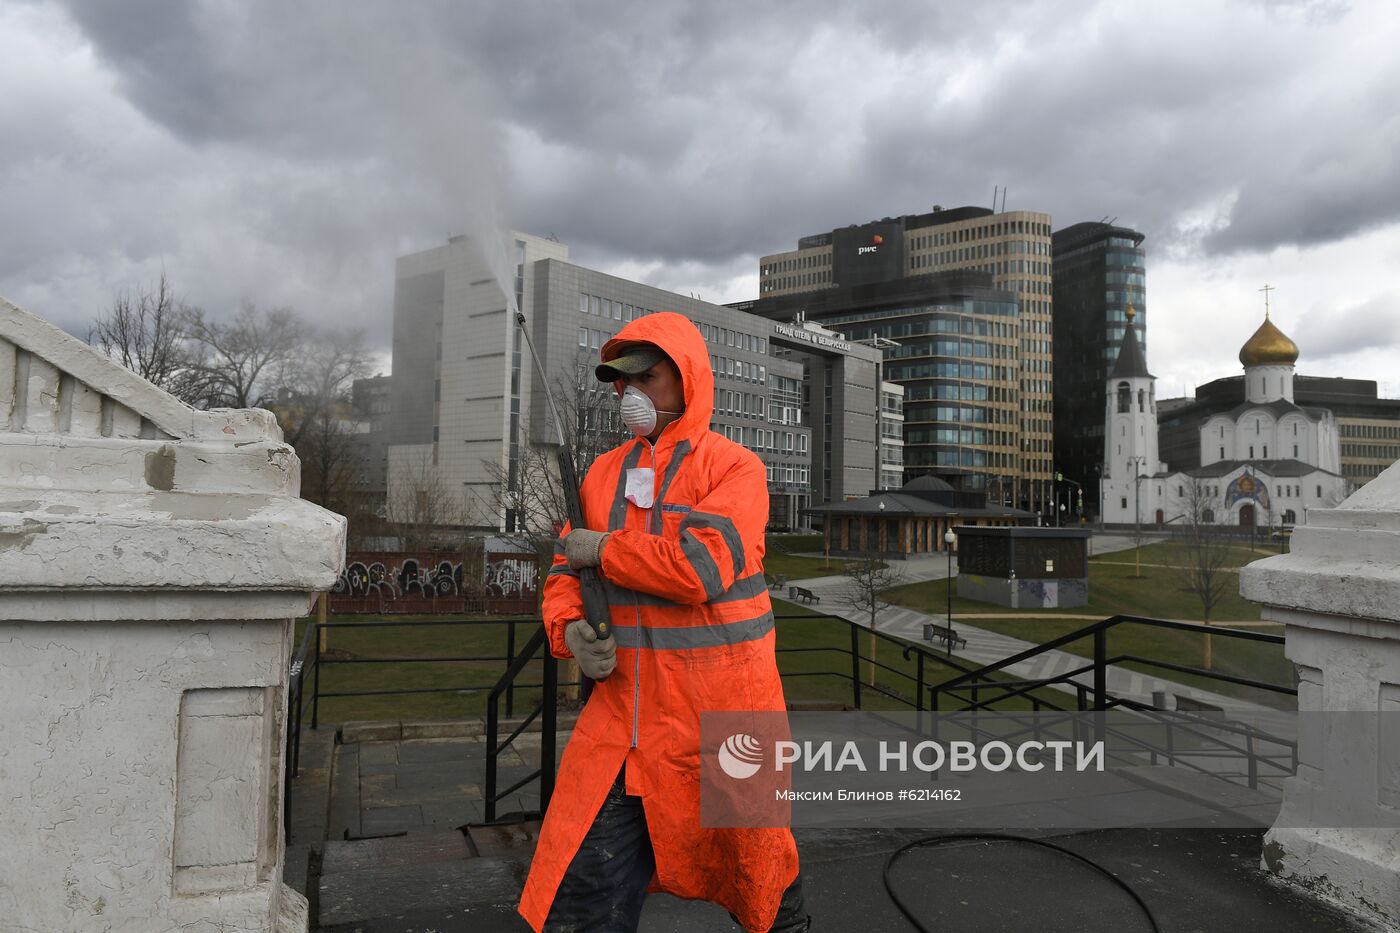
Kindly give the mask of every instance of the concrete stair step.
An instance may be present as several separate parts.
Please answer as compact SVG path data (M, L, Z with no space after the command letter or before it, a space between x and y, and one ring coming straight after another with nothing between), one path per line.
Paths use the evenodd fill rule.
M387 921L415 914L442 919L446 912L488 908L505 918L518 900L538 832L537 824L523 828L495 827L476 829L473 842L463 831L403 834L384 838L328 841L325 845L318 884L318 922L322 930L374 921Z

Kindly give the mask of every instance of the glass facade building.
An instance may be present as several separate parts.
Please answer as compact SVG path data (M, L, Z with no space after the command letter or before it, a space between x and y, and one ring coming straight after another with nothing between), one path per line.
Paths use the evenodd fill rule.
M917 291L928 279L959 272L981 275L978 283L1012 296L1019 305L1015 317L1018 334L1010 357L977 357L975 344L965 360L963 343L920 346L918 360L899 367L896 381L938 379L983 382L1009 375L1018 385L1004 394L1016 397L1015 428L1007 432L1002 421L989 428L939 423L910 429L907 466L910 477L931 469L955 487L985 484L998 501L1049 516L1052 507L1054 406L1052 352L1053 309L1051 219L1048 214L1029 211L998 212L970 206L947 209L935 206L931 213L886 218L800 238L797 249L760 258L760 298L754 305L760 314L774 307L801 309L811 319L849 331L854 341L879 328L847 329L849 304L867 306L867 296L900 290ZM949 438L966 436L988 442L965 454L914 447L946 444ZM1008 466L997 445L1012 433L1013 456ZM894 350L886 350L886 361L897 362Z
M1104 222L1077 223L1053 234L1054 292L1054 446L1057 472L1083 487L1085 508L1093 509L1099 501L1099 476L1104 460L1105 386L1123 338L1129 305L1137 310L1136 329L1145 358L1147 322L1144 234ZM1067 502L1071 511L1077 503L1076 498Z
M882 347L882 381L902 391L902 419L880 426L893 441L897 431L904 444L881 449L894 482L896 466L903 466L902 478L935 474L959 490L983 492L999 503L1026 505L1026 488L1019 470L1023 437L1021 421L1023 402L1020 350L1023 305L1015 292L993 286L989 272L959 270L762 299L750 306L754 313L781 320L798 312L837 332L852 343Z

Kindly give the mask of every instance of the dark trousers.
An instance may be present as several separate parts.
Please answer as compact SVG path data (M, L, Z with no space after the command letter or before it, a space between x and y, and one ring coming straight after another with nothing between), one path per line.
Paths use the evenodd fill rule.
M545 933L636 933L648 884L656 867L641 798L625 794L623 771L619 773L592 825L561 882L544 927ZM809 920L803 906L800 873L783 895L771 933L800 933L809 929Z

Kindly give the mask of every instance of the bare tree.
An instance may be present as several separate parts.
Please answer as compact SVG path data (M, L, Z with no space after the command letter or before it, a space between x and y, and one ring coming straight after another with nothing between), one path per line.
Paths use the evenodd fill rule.
M566 502L557 461L557 435L552 429L544 434L544 443L520 443L514 468L493 459L485 462L495 506L505 518L506 530L522 535L543 554L551 554L554 540L566 520ZM613 388L594 379L592 358L583 351L578 352L571 376L557 380L553 392L563 423L563 431L576 475L581 479L597 457L625 440L628 435L622 430ZM521 423L522 441L534 435L528 424Z
M1203 621L1208 627L1212 612L1234 579L1226 567L1230 558L1231 538L1227 531L1214 523L1213 500L1208 494L1206 484L1194 479L1187 485L1184 506L1183 542L1186 552L1182 573L1185 587L1200 599L1203 607ZM1205 635L1205 667L1213 666L1210 634Z
M202 311L194 310L190 317L190 336L204 349L199 369L203 381L199 389L201 400L207 407L247 408L259 405L279 386L289 382L285 369L290 363L299 362L305 330L295 313L285 308L260 310L250 302L245 302L232 320L226 323L209 319Z
M881 560L871 548L867 548L863 556L845 564L844 574L849 580L841 594L841 599L852 611L867 617L870 631L869 666L870 686L876 686L876 672L877 627L879 614L886 609L892 608L894 604L885 598L884 592L903 583L903 571Z
M400 540L402 549L410 551L426 549L443 544L447 539L460 543L466 525L470 524L470 512L462 495L449 487L427 451L414 452L403 467L394 471L387 501L387 520Z
M87 343L98 347L109 357L143 378L190 404L201 402L200 347L192 338L191 321L196 311L177 298L167 276L162 273L155 285L145 289L123 292L114 299L110 310L99 317L89 329Z
M276 400L264 403L276 413L286 441L294 447L302 464L302 497L343 514L349 514L354 487L355 458L358 448L358 426L354 418L351 394L354 381L368 373L369 361L361 331L330 331L311 334L295 367L288 367L280 373L284 381L277 391Z

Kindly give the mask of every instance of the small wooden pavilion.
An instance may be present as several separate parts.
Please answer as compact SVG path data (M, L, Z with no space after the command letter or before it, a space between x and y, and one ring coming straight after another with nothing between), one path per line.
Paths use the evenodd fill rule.
M983 494L956 491L946 482L934 476L922 476L909 481L900 490L879 492L863 498L809 508L807 513L822 517L826 551L833 556L863 556L871 554L888 559L903 559L911 556L945 551L944 534L955 525L979 527L1005 527L1035 523L1035 514L1018 509L988 505Z

